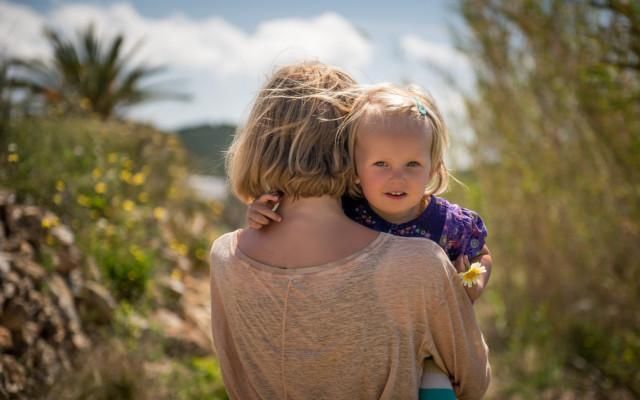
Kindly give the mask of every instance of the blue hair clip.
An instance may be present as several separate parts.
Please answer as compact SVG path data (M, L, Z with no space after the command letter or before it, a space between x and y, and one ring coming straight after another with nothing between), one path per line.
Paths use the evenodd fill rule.
M421 103L417 97L414 97L414 99L416 103L416 107L418 111L421 116L426 117L428 116L428 113L426 107Z

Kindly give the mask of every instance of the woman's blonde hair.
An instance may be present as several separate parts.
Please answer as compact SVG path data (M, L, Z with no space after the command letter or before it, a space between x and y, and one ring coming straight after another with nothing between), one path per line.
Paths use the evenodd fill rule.
M441 114L433 98L416 86L401 87L390 84L379 84L370 86L363 86L353 89L359 93L351 106L351 110L348 116L344 119L339 131L340 136L348 136L348 151L355 174L353 178L357 175L355 159L355 149L363 122L366 117L391 115L425 120L432 134L431 155L431 178L425 189L425 193L437 195L445 191L448 185L449 173L446 167L444 157L448 141L448 131ZM348 188L349 195L356 197L362 197L361 188L352 181Z
M349 174L352 168L348 150L347 138L337 136L338 129L352 102L347 90L355 85L355 81L346 73L335 67L315 62L303 62L282 67L276 70L263 88L259 91L246 124L237 131L226 157L227 172L232 190L242 200L248 202L263 194L276 191L298 198L326 196L341 197L348 188L351 178Z

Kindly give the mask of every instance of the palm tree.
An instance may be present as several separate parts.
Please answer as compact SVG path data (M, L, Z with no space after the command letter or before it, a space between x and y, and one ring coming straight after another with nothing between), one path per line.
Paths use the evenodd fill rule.
M14 64L25 68L19 79L14 79L13 86L24 88L35 94L40 95L47 105L60 107L64 112L93 112L105 119L114 116L123 108L153 100L165 99L184 100L186 96L180 94L155 90L148 86L142 87L142 81L163 71L164 67L130 66L131 54L139 49L139 43L127 54L123 54L122 49L124 38L122 34L117 35L110 43L105 44L96 37L93 26L89 26L79 33L77 44L62 37L52 29L45 29L45 35L53 51L53 58L48 62L40 60L18 61Z

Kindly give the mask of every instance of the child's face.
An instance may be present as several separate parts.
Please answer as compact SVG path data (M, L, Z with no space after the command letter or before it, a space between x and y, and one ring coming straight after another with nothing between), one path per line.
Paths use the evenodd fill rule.
M432 142L432 135L425 121L399 116L372 116L365 119L359 130L355 151L357 173L364 196L377 214L388 221L394 223L406 222L414 218L422 211L421 206L425 188L430 179L431 163L430 151Z

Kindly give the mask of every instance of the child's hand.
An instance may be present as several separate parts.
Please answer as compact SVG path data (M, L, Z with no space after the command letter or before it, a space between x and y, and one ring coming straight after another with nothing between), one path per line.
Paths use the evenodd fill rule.
M453 263L454 267L458 273L465 273L470 265L470 262L468 256L461 254Z
M280 222L283 218L275 212L280 200L280 196L276 194L265 194L257 198L248 206L246 218L247 218L247 227L258 230L267 225L272 221Z
M463 286L472 303L476 301L481 294L484 289L484 280L478 281L471 286ZM467 255L461 254L453 263L454 267L459 274L465 273L469 268L471 264Z

